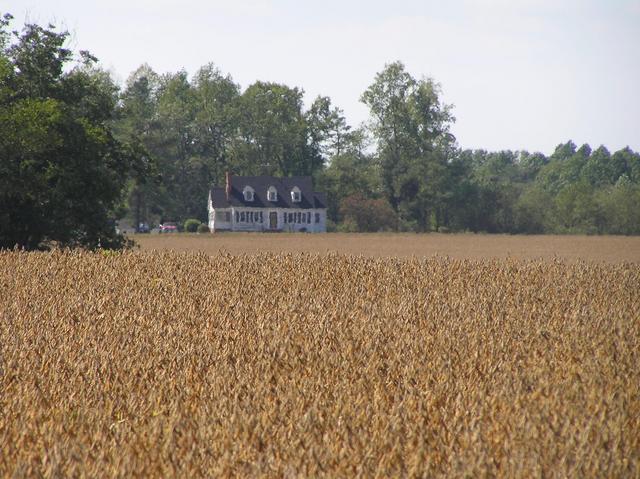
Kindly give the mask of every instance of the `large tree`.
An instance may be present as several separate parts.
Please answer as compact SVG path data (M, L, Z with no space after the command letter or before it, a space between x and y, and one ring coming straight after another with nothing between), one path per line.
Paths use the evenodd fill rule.
M405 221L415 224L416 229L425 230L438 227L446 219L448 162L455 152L455 139L449 130L454 118L451 113L451 106L441 103L439 86L431 79L416 80L407 72L400 61L386 65L376 76L374 81L363 94L361 100L370 108L372 115L372 131L376 140L381 167L382 179L389 201Z
M325 163L329 162L332 157L339 156L344 153L353 139L353 133L345 118L344 113L340 108L333 106L329 97L325 96L318 96L313 102L305 115L309 129L310 144L322 155Z
M200 172L200 177L204 187L204 196L212 182L220 184L224 181L224 176L226 171L234 168L229 152L235 135L238 129L238 103L240 95L240 88L233 80L230 75L225 75L212 64L208 64L197 71L192 82L198 109L194 118L195 146L195 157L192 163ZM201 193L203 188L198 188Z
M239 135L234 143L232 154L237 168L247 174L267 174L287 176L310 175L322 167L322 159L319 152L310 145L308 127L303 110L303 90L276 83L256 82L247 88L240 97L238 107Z
M367 198L378 198L384 196L384 192L381 186L379 163L376 156L367 152L369 139L362 127L351 131L341 141L342 145L339 154L336 152L330 156L326 167L317 174L315 179L317 190L326 192L327 196L328 217L335 223L345 219L340 212L340 206L344 198L354 195L362 195Z
M65 46L68 34L56 31L54 26L25 25L21 32L8 33L11 16L6 14L0 23L0 247L22 247L33 249L55 243L64 246L121 247L126 241L115 232L114 221L122 200L125 183L134 170L144 175L144 166L139 162L139 150L115 140L110 127L117 100L117 88L109 76L95 66L95 58L86 52L80 52L79 59Z
M154 181L133 182L130 189L129 202L129 216L146 222L153 222L163 219L171 219L181 222L188 218L206 219L206 197L211 184L223 182L225 170L235 170L230 153L233 140L238 128L237 111L239 88L229 75L224 75L211 63L198 70L190 81L185 71L159 76L148 65L142 65L128 79L119 110L118 132L124 138L131 136L140 138L144 147L155 160L158 168L158 174Z
M116 136L124 141L136 142L147 154L145 158L149 158L153 149L154 141L159 136L154 128L154 123L157 111L157 93L159 85L159 77L146 63L133 72L126 81L125 90L121 93L115 126ZM149 174L141 175L134 175L129 182L127 199L129 216L136 228L142 223L149 223L152 214L160 214L163 201L163 189L160 172L156 169L157 165L155 161L149 161Z

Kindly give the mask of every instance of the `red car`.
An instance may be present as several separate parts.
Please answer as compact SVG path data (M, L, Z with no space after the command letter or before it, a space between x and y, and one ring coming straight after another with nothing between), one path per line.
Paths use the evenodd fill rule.
M162 224L161 223L159 233L177 233L178 229L175 223L170 222L166 222Z

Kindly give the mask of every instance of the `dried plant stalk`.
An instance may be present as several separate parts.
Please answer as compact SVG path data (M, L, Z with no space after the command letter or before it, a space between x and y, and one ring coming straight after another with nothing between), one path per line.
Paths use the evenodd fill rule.
M640 473L640 267L636 264L606 264L511 260L389 259L307 254L209 255L165 252L94 253L72 252L32 253L0 252L0 476L336 476L546 476L637 477Z

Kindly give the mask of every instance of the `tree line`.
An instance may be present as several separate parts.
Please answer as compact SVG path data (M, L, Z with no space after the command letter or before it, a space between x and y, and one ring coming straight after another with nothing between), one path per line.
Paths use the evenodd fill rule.
M327 193L330 228L343 231L465 231L499 233L539 233L640 234L640 155L628 148L611 153L602 145L594 150L588 145L560 144L549 157L539 152L462 150L450 130L455 120L451 106L442 102L440 86L430 78L415 79L399 61L385 65L359 99L370 109L370 121L355 127L348 124L342 110L326 96L318 96L306 107L303 89L260 80L243 89L230 76L209 63L190 76L185 70L160 75L145 63L130 75L121 89L90 53L65 49L67 32L57 32L53 26L26 25L20 32L9 32L10 16L5 15L0 26L0 187L0 246L21 245L34 248L48 240L64 244L122 244L123 239L111 232L115 219L124 216L133 224L207 219L206 200L210 186L223 183L226 170L239 175L311 175L316 189Z
M538 152L461 150L449 129L454 120L451 106L442 103L439 86L432 79L415 79L399 61L385 66L360 98L371 110L371 122L356 128L349 126L342 111L325 96L319 96L305 109L302 90L275 83L257 82L242 91L232 79L210 64L197 71L190 80L185 71L160 75L144 64L129 77L121 97L117 129L123 134L138 137L156 161L161 181L132 185L129 201L133 218L206 219L206 195L211 184L223 184L225 170L242 175L312 175L317 189L328 193L329 218L334 228L346 231L466 231L500 233L535 233L640 234L640 155L627 147L612 154L602 145L594 151L589 145L560 144L550 157Z

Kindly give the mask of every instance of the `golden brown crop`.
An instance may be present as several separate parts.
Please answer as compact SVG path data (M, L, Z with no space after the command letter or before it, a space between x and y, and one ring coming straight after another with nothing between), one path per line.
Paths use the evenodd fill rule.
M595 261L615 264L625 262L640 263L640 236L508 235L485 234L391 233L330 233L326 234L284 233L275 234L226 232L214 234L135 234L135 240L142 250L169 250L191 252L200 251L215 255L222 251L233 254L265 252L278 253L334 253L358 255L369 257L428 257L436 255L460 259L482 260L487 259L561 259L569 262L582 261Z
M0 257L0 476L300 476L545 476L638 477L640 471L640 266L631 263L612 265L550 261L418 259L379 259L348 256L299 254L219 255L164 253L1 252Z

